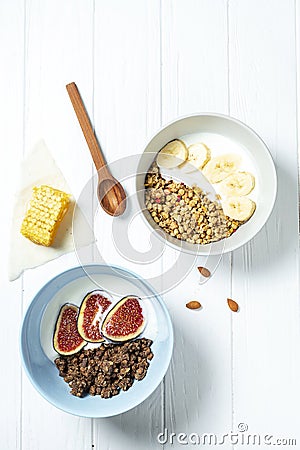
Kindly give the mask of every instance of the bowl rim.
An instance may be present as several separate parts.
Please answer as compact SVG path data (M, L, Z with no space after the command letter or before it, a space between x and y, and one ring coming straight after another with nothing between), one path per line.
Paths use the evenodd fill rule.
M226 254L242 247L252 240L263 228L266 224L273 210L277 196L278 182L275 162L268 147L265 142L254 129L242 121L227 114L212 112L196 112L179 116L160 127L157 131L153 133L150 139L148 139L147 143L144 147L139 160L139 166L143 156L149 146L156 137L156 136L169 127L180 121L194 117L204 117L202 116L224 119L234 123L252 134L261 144L269 161L272 174L272 184L273 182L272 198L269 205L269 209L264 222L248 237L241 242L230 246L226 246L226 238L217 242L225 242L221 252L213 249L206 251L199 250L200 245L197 245L198 250L194 250L181 247L170 241L164 238L161 234L157 232L158 228L153 227L146 218L142 210L142 216L144 221L151 230L154 230L156 235L160 240L173 249L189 254L200 256L209 256ZM136 175L136 191L138 191L138 178ZM141 207L139 197L138 199L139 206ZM158 152L150 152L154 154Z
M59 273L53 277L41 287L31 300L22 319L19 335L19 350L22 366L28 378L35 389L46 401L54 406L58 409L75 416L89 418L106 418L115 416L120 414L124 414L142 403L153 394L163 380L169 368L172 357L174 345L174 330L169 311L165 303L160 295L152 286L148 281L136 273L119 265L111 264L94 264L93 263L72 267ZM158 378L154 384L150 392L145 395L143 395L127 409L123 410L118 410L108 415L94 415L82 414L75 412L71 408L59 406L40 389L38 383L36 383L29 370L25 361L24 336L24 326L29 317L33 307L40 297L44 289L64 275L77 270L81 270L85 273L85 268L96 268L107 267L125 272L144 284L153 294L153 295L158 301L163 310L167 323L169 334L169 350L165 355L163 370L163 376Z

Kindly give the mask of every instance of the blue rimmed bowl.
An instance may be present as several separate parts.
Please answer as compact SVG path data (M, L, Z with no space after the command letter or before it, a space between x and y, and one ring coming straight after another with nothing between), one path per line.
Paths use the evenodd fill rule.
M117 266L97 265L87 265L82 267L76 267L59 274L47 283L37 294L32 301L25 315L21 329L20 344L21 357L24 368L31 382L35 388L45 399L58 408L74 415L96 418L108 417L123 413L135 407L151 395L161 382L169 366L173 347L173 331L169 313L161 298L147 282L136 274ZM99 396L92 396L88 395L83 398L75 397L69 393L70 388L59 375L53 359L58 356L52 346L52 337L55 323L59 309L66 302L79 305L85 294L89 291L100 288L104 289L109 292L116 298L120 298L126 295L137 295L142 299L147 319L146 327L142 335L153 340L152 349L154 357L151 361L146 377L140 381L135 381L132 387L126 392L121 391L118 395L108 399L103 399Z

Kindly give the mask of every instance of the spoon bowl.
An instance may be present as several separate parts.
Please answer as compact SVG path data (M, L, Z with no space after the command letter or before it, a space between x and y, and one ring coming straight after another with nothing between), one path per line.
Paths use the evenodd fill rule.
M104 211L108 214L114 216L118 216L122 215L125 211L126 207L126 195L124 190L121 184L117 180L113 178L114 179L102 179L102 182L99 178L97 193L99 201Z

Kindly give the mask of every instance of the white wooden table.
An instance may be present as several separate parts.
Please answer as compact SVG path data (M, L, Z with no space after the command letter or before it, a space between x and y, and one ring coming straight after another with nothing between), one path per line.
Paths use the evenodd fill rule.
M300 358L297 140L299 131L297 84L299 80L300 34L300 3L296 0L0 0L1 120L1 233L2 250L0 334L2 348L0 450L141 450L198 447L178 443L178 433L214 433L220 436L238 429L239 424L247 424L249 432L297 440L297 445L287 444L284 448L300 448ZM164 124L180 115L201 111L229 114L245 122L256 130L268 145L276 163L278 178L278 196L272 216L261 232L245 247L223 257L217 271L209 282L200 286L197 270L193 270L182 283L163 296L174 323L175 343L173 359L164 381L151 397L138 407L123 415L107 419L86 419L69 415L48 404L32 387L21 367L19 352L19 332L22 318L33 296L53 276L79 263L73 253L28 272L13 284L7 281L4 256L8 253L9 220L16 183L16 167L38 139L43 137L77 197L93 172L92 162L65 90L65 85L72 80L77 82L109 162L124 156L140 153L151 136ZM169 266L177 254L167 248L162 258L149 269L154 274ZM106 243L102 248L106 261L127 267L127 262ZM156 436L165 429L176 434L173 443L159 444ZM187 311L185 302L197 297L205 307L198 313ZM227 296L236 299L240 306L240 314L231 314L226 303ZM243 449L245 445L227 442L224 449ZM145 268L131 263L130 268L143 275ZM264 441L249 448L271 448ZM180 276L180 267L174 265L174 279ZM104 219L103 234L108 226L109 219ZM95 217L104 216L99 210ZM198 266L205 261L199 257Z

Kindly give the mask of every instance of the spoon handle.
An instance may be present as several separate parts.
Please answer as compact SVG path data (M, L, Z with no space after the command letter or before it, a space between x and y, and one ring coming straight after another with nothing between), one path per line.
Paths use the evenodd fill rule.
M66 88L73 106L75 112L83 133L85 138L97 171L101 169L103 174L109 178L112 178L106 166L106 163L104 158L99 144L97 140L90 121L88 115L76 84L73 82L66 86Z

